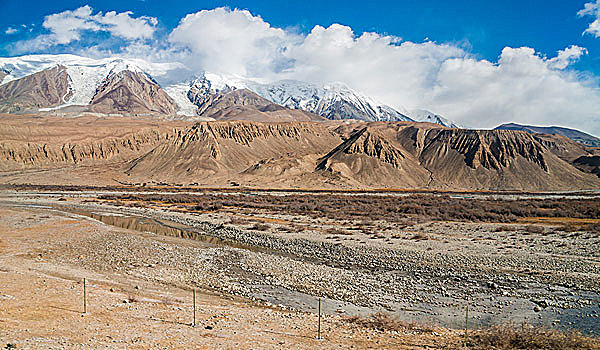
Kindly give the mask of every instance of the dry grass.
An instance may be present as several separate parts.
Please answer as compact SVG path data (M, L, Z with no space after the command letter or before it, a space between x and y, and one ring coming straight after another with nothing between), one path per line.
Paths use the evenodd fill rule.
M332 235L338 236L343 235L352 235L352 233L341 229L333 228L329 228L325 230L325 233Z
M344 321L351 324L370 329L381 331L402 331L407 330L416 331L422 333L431 333L435 331L435 327L414 322L407 323L399 320L386 313L379 312L374 314L369 317L364 318L357 316L344 317Z
M118 202L141 201L158 205L165 203L187 205L193 210L206 211L230 210L243 211L259 210L271 213L284 213L339 220L360 220L366 223L381 221L392 222L402 225L411 224L427 220L477 222L497 222L510 223L525 218L565 218L586 219L590 228L600 216L600 201L594 198L584 199L540 199L518 200L474 199L454 198L447 195L429 195L417 194L403 197L380 195L359 195L351 196L336 194L299 194L293 193L283 196L267 194L251 195L239 194L200 193L196 194L144 194L100 195L99 199L109 200L116 205L124 205Z
M427 234L420 232L418 233L417 233L413 236L410 239L418 241L427 240L431 239L430 238Z
M522 324L511 324L494 326L473 332L473 335L469 337L468 348L483 349L511 350L515 349L524 350L584 350L600 349L600 340L583 336L579 331L561 331L539 326L534 326L524 323Z
M241 225L245 225L249 223L250 223L250 221L246 219L237 217L238 216L232 216L228 222L226 223L237 226Z
M600 350L600 339L585 336L577 331L561 331L541 326L535 326L525 323L520 324L509 324L493 326L486 328L469 331L468 343L464 344L464 338L457 347L465 349L499 350ZM407 331L422 333L432 333L438 330L436 326L412 322L408 323L399 320L386 313L377 313L365 318L354 316L343 318L346 323L369 329L385 332L390 331L402 332Z

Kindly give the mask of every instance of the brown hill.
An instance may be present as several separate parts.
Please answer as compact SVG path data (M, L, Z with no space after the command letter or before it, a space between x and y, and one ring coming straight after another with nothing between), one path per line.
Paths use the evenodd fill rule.
M1 84L3 80L9 73L3 69L0 69L0 82Z
M570 163L582 156L589 155L594 153L594 149L564 136L556 134L551 135L549 134L541 134L533 134L534 138L554 154L560 158Z
M597 182L591 179L588 174L584 174L554 154L529 134L524 132L496 130L492 131L480 130L433 130L427 133L422 150L418 150L421 164L432 172L432 186L437 187L480 189L495 189L536 190L590 188L598 187Z
M69 87L69 78L65 67L59 65L40 72L0 85L0 112L5 113L28 112L36 112L39 108L52 107L62 104L73 94Z
M331 146L340 142L340 138L319 123L259 123L244 121L220 121L216 122L201 122L186 130L179 130L174 138L141 157L131 162L126 172L134 179L145 180L151 179L170 182L214 182L218 180L225 182L229 180L238 181L239 177L251 178L256 177L272 177L277 174L263 171L265 163L293 161L290 166L303 159L310 160L310 164L297 164L301 166L306 165L307 172L311 172L318 155L327 152ZM271 182L277 179L270 178Z
M335 130L347 136L349 128L353 130L344 143L322 158L317 170L326 170L339 176L357 179L363 184L385 187L420 187L458 189L547 190L599 188L600 182L577 169L554 153L560 148L555 144L544 145L533 135L518 131L449 129L426 123L397 122L393 123L373 123L341 126ZM570 153L584 152L586 146L583 150L576 146ZM563 148L561 156L567 153ZM571 146L576 143L566 143Z
M227 186L233 183L253 187L346 188L415 188L473 190L527 190L531 191L593 189L600 189L600 179L592 173L595 159L576 158L580 171L567 160L578 152L593 152L589 148L566 150L571 144L561 138L541 140L539 136L517 131L496 130L492 131L449 129L434 124L405 122L350 123L335 121L325 123L309 122L287 122L263 123L248 121L219 121L190 124L147 119L115 118L78 118L72 119L23 117L19 120L13 115L0 118L0 170L0 181L44 183L116 183L113 179L129 183L157 182ZM57 169L52 176L34 171L48 168ZM18 173L24 169L29 169L27 173ZM581 157L594 157L590 154Z
M320 159L316 167L316 171L326 171L332 176L351 182L355 181L361 184L371 187L401 187L406 188L423 187L428 184L430 177L429 172L421 166L416 158L401 147L391 144L380 130L371 129L367 126L361 126L342 143L326 155Z
M596 155L597 156L582 156L578 158L573 161L573 165L582 171L588 172L596 175L600 178L600 156Z
M174 100L155 82L144 73L125 70L108 76L97 89L95 94L92 99L89 109L91 111L102 113L153 114L172 115L176 113L178 107Z
M78 166L76 165L99 166L108 162L128 161L146 152L154 146L172 137L174 127L187 125L181 122L159 122L149 119L107 118L90 117L68 118L33 118L26 116L5 115L0 117L0 170L11 171L27 169L37 169Z

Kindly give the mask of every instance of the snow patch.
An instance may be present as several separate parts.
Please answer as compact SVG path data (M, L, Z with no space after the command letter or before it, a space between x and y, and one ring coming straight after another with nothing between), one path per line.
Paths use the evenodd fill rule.
M175 84L165 87L164 88L165 92L176 102L179 107L177 114L187 116L197 116L196 113L198 107L193 104L189 99L187 95L190 88L190 83L182 83L180 84Z

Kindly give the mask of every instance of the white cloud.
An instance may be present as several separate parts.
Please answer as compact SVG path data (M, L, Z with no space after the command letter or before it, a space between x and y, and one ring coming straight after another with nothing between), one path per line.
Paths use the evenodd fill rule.
M600 37L600 0L596 0L596 2L592 2L584 4L584 9L580 10L577 14L581 17L586 16L591 16L595 18L595 19L587 28L584 33L588 33L593 35L596 37Z
M232 11L226 8L219 8L212 10L205 10L187 15L171 33L169 37L170 43L190 49L193 54L193 60L188 63L210 71L217 72L235 73L247 76L257 76L285 69L289 63L284 54L287 46L294 42L294 36L281 29L272 27L260 17L254 16L249 12L244 10L236 10Z
M5 30L5 34L9 35L17 33L18 31L17 29L10 27L9 27Z
M318 83L332 81L342 81L350 86L394 107L419 108L429 109L467 126L486 128L510 121L543 125L553 124L581 128L600 136L600 93L596 82L568 68L588 51L584 48L574 45L559 51L555 57L547 58L529 48L504 48L497 62L478 59L459 46L428 41L417 43L402 40L397 37L368 32L357 36L350 27L338 24L327 27L315 26L306 36L273 27L261 18L246 11L219 8L187 15L169 36L169 41L187 49L200 68L217 73L256 77L266 80L295 79Z
M551 124L578 128L600 136L600 90L596 78L573 70L570 66L588 52L585 48L573 45L548 57L530 48L504 48L497 60L490 61L477 58L459 45L448 43L402 41L399 37L368 32L357 35L349 26L334 24L327 27L315 26L307 35L272 26L262 18L244 10L220 8L190 14L183 18L165 40L142 40L153 37L157 21L150 17L133 18L130 12L111 12L94 14L88 5L79 9L45 17L44 26L51 32L19 46L26 52L59 43L69 43L79 40L85 31L103 31L127 41L128 45L120 48L97 46L88 47L81 53L98 57L116 54L159 62L181 62L194 72L206 71L230 75L237 75L267 81L293 79L317 83L340 81L390 106L411 109L428 109L466 126L488 128L509 121L542 125ZM597 14L598 3L589 3L580 15ZM183 79L189 72L180 69L177 76L163 79Z
M567 48L563 50L559 50L557 56L549 60L548 62L551 68L560 69L565 69L571 64L578 61L580 57L588 53L587 49L580 47L576 45L572 45Z
M136 18L130 17L133 13L130 11L119 13L114 12L116 11L110 11L103 15L101 11L91 18L101 24L103 29L114 35L128 40L145 39L150 39L153 35L158 22L157 18L144 16Z
M93 15L93 10L90 6L86 5L71 11L70 10L46 16L42 25L49 33L40 35L30 40L19 42L17 46L17 51L25 52L36 50L43 50L55 45L60 44L65 45L82 39L82 35L89 31L96 32L106 32L115 37L129 41L151 39L156 29L157 19L152 17L143 16L135 18L131 16L133 13L129 11L118 13L111 11L104 14L100 11Z
M472 59L451 59L444 62L438 74L435 88L426 95L422 103L461 123L475 127L490 127L498 124L512 121L537 125L558 125L579 128L600 136L600 118L597 112L600 107L600 94L594 82L584 79L575 72L564 70L566 62L572 59L562 51L556 58L548 59L536 54L532 48L507 48L503 50L497 63Z

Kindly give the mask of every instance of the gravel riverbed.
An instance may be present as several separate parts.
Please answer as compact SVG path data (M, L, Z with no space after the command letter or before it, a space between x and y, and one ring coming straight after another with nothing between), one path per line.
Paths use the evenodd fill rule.
M512 232L496 232L497 224L436 222L389 230L394 239L374 239L360 236L332 237L309 230L288 233L271 215L260 215L271 220L267 229L258 230L249 225L237 225L226 222L227 216L217 213L203 214L179 212L169 208L130 208L95 202L86 202L74 195L66 202L47 196L4 197L5 204L48 205L69 215L95 215L97 221L118 213L126 224L111 222L115 226L136 229L137 224L145 220L166 228L142 237L124 234L99 235L94 242L71 242L67 256L70 263L87 265L178 285L191 285L260 300L303 311L314 311L319 297L324 299L324 311L328 313L367 314L384 310L403 320L429 321L451 327L463 327L466 307L476 326L511 321L529 321L600 334L600 295L600 275L599 238L566 235L547 228L541 233L523 232L518 225ZM181 236L181 232L200 234L199 245L180 244L185 240L163 241L154 238L162 234ZM427 233L428 240L409 239L415 231ZM274 216L281 222L285 215ZM216 237L217 241L211 241L205 237Z

